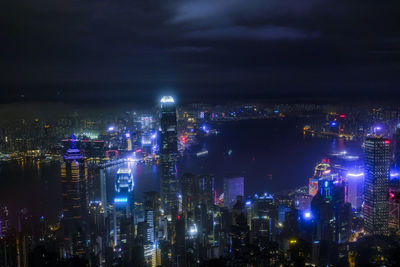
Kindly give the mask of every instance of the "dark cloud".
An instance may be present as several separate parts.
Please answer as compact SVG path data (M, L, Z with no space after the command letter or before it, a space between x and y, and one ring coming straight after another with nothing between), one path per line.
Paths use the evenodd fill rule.
M221 95L225 94L263 96L281 94L296 95L331 94L335 92L354 94L373 94L378 91L393 95L399 91L400 41L398 12L400 5L399 1L346 0L254 0L250 1L234 0L150 0L121 0L115 1L97 0L57 0L19 1L5 0L0 3L1 49L0 63L1 85L6 92L5 97L17 95L22 91L45 98L59 91L73 98L76 91L97 91L96 95L131 97L156 94L160 88L175 88L181 95Z

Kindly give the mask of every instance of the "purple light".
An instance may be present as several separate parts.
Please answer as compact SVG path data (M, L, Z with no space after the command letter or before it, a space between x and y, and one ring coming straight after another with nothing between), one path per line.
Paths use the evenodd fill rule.
M359 177L364 176L364 173L348 173L347 176L352 177Z
M151 139L156 139L157 135L155 132L151 137Z

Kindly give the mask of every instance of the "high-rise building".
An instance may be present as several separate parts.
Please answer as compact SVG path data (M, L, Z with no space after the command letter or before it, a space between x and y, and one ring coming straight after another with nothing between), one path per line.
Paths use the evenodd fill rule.
M86 222L88 202L87 191L87 166L83 156L81 155L80 151L74 147L68 150L64 156L64 161L61 166L62 199L63 215L64 247L64 256L67 258L74 256L82 256L85 254L86 242Z
M365 142L365 170L364 193L364 229L367 234L375 235L376 234L388 235L389 202L388 199L389 187L388 187L390 171L390 142L388 139L375 137L368 137Z
M120 168L117 172L117 176L115 181L115 185L116 197L114 198L113 221L114 246L122 253L119 256L125 257L129 262L131 255L131 251L133 247L134 231L134 212L135 208L133 191L134 187L133 177L130 169L126 168Z
M355 171L357 172L349 172L347 175L347 187L348 197L347 199L349 203L351 203L352 207L357 209L361 207L362 206L364 190L364 173L360 171L359 172Z
M170 96L164 96L161 100L161 142L160 151L162 171L160 190L163 210L164 208L164 214L168 216L174 223L178 212L178 199L177 197L178 183L176 175L176 164L177 142L177 122L175 100Z
M238 195L239 196L244 196L244 177L232 176L224 178L224 206L229 208L230 209L233 207L237 200Z
M400 124L398 124L396 128L396 131L394 135L394 142L395 140L394 149L394 168L396 169L400 169Z

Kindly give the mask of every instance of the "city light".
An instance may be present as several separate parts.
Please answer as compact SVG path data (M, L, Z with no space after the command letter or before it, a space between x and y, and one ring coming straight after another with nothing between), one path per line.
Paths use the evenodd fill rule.
M111 125L108 129L108 131L114 131L114 127L112 126Z
M311 212L308 211L304 213L304 218L307 220L311 219L312 215Z
M337 123L335 122L331 122L331 124L329 125L333 126L333 127L337 125Z
M173 103L175 102L172 96L163 96L161 100L159 101L162 103Z
M114 198L114 203L127 203L128 202L128 198L124 197L116 197L118 198Z
M126 138L130 138L131 137L130 133L126 133L125 136Z
M364 175L364 173L362 172L360 173L348 173L347 176L354 177L360 177Z

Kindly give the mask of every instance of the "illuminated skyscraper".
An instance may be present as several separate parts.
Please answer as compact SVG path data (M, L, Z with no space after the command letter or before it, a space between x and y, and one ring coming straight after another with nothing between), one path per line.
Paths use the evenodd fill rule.
M357 209L361 207L363 201L364 187L364 173L360 171L355 171L353 172L349 172L347 175L347 180L348 202L351 203L352 207Z
M160 150L162 170L160 189L162 204L165 214L174 221L178 211L177 189L178 185L176 174L176 166L177 140L177 127L176 108L174 100L171 96L164 96L161 100L161 145Z
M394 153L394 168L396 169L400 169L400 124L398 124L396 128L396 131L394 137L395 144Z
M133 177L130 169L126 168L120 168L117 172L117 176L115 182L115 188L116 194L113 205L113 236L116 256L123 259L124 262L130 262L132 259L132 254L134 238L134 197L133 193L134 187Z
M229 207L230 210L236 202L238 196L244 196L244 177L239 177L231 176L233 177L228 177L224 179L224 205L225 207Z
M389 206L388 195L389 187L388 189L390 166L390 142L388 139L375 137L366 138L365 145L365 163L364 200L364 229L367 234L379 234L388 235L388 228Z
M73 146L73 148L68 149L64 157L64 161L61 166L62 199L63 214L64 246L65 257L78 256L82 256L85 254L86 242L86 224L88 200L87 193L87 167L84 158L81 154L80 151Z

